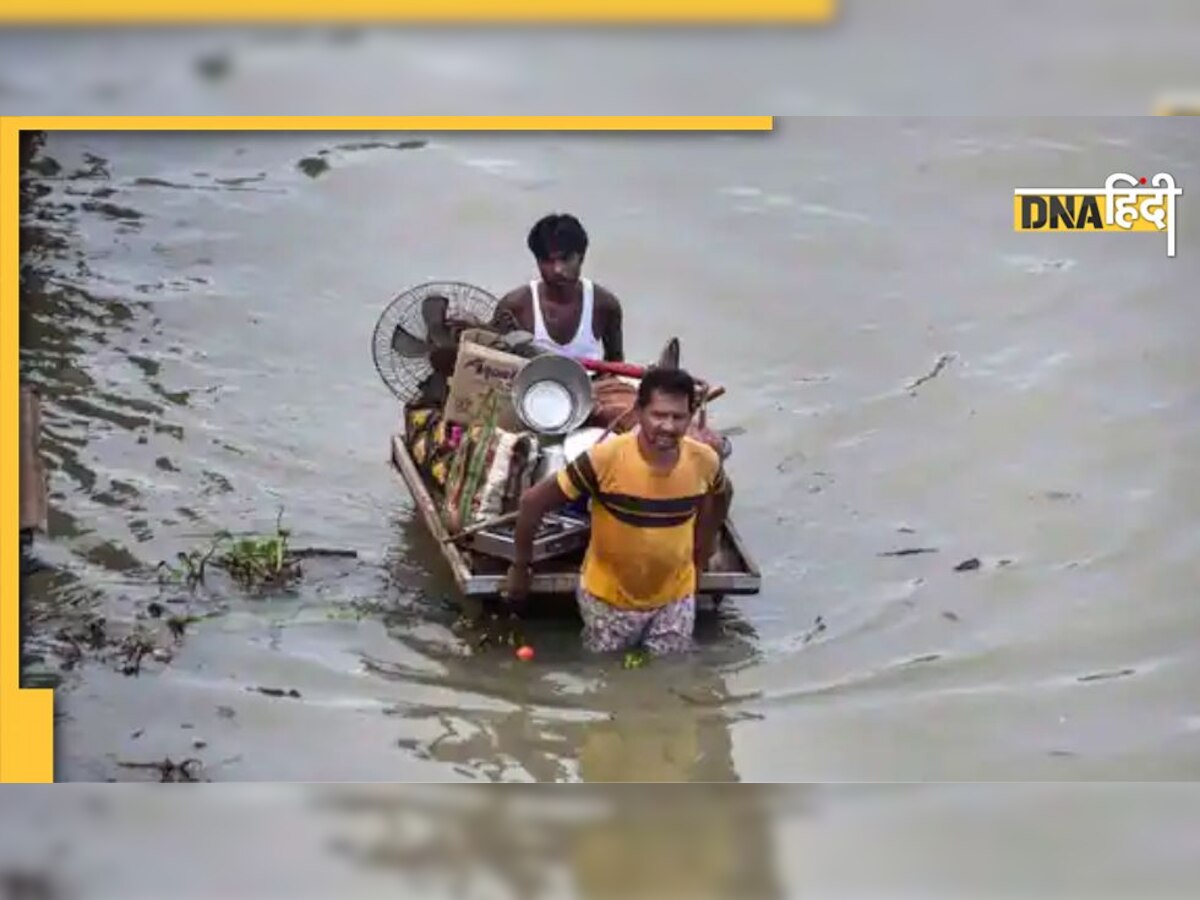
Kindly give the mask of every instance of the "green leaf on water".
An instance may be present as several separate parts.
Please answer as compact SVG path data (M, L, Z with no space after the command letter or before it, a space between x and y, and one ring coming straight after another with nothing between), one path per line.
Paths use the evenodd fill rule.
M623 664L623 668L627 669L634 669L643 667L648 660L648 657L644 650L630 650L625 653Z

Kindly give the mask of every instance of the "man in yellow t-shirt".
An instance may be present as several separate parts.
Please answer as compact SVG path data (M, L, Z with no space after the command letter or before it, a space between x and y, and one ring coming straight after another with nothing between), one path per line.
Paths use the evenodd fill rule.
M640 382L636 406L638 428L600 442L556 475L533 486L522 497L515 531L516 559L507 576L508 602L518 604L528 595L533 537L544 514L584 495L591 500L591 535L580 578L579 605L584 624L583 641L588 650L606 652L642 646L651 653L667 653L691 647L698 572L712 553L714 538L728 508L726 483L719 456L711 447L686 436L696 405L696 382L685 370L651 369Z

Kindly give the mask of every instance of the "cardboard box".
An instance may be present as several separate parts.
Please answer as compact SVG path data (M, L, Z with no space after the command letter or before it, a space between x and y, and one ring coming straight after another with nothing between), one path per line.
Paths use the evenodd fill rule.
M459 344L474 344L491 349L496 349L506 353L505 349L501 344L502 337L497 331L481 328L469 328L462 332L459 339Z
M491 390L500 394L500 413L496 424L505 430L516 431L524 430L511 401L511 385L514 377L528 361L522 357L464 340L459 347L454 373L451 378L445 409L445 419L450 422L465 425L474 424L481 415L485 400Z

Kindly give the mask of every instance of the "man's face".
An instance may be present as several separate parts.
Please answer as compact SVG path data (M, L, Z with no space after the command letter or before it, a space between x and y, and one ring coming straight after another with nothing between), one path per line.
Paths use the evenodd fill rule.
M682 396L654 390L647 405L640 410L639 419L640 428L650 446L657 450L668 452L675 450L679 445L688 428L692 417L687 398Z
M547 283L561 286L575 283L579 279L583 261L583 256L577 252L568 254L557 251L551 251L548 259L537 261L542 280Z

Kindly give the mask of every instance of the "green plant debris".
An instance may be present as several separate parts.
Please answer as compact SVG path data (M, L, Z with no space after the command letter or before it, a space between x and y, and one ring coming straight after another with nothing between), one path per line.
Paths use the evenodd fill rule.
M283 586L301 575L299 562L288 552L288 531L282 530L271 536L258 538L242 538L233 542L229 550L216 558L215 564L224 569L242 587L253 590Z
M141 670L141 663L144 656L153 655L158 646L153 634L138 625L134 630L123 639L119 647L119 652L122 658L121 670L124 675L139 675Z
M283 509L277 517L274 534L265 535L252 534L235 536L227 530L218 531L208 549L177 553L178 566L172 566L164 561L158 565L159 582L165 584L180 584L192 589L204 582L206 567L210 564L224 570L242 588L254 592L286 586L301 575L300 557L318 554L313 550L296 551L289 547L290 530L282 525Z
M475 651L482 651L489 647L502 648L517 648L527 643L520 626L520 619L514 615L503 616L493 613L474 616L460 615L451 626L451 630L460 636Z
M649 656L644 650L634 649L626 652L623 661L623 669L635 669L643 667L649 660Z
M157 571L160 584L184 584L191 590L204 581L205 567L225 539L225 535L219 535L210 547L205 551L194 550L189 552L179 552L176 557L181 565L174 567L163 561L158 564Z

